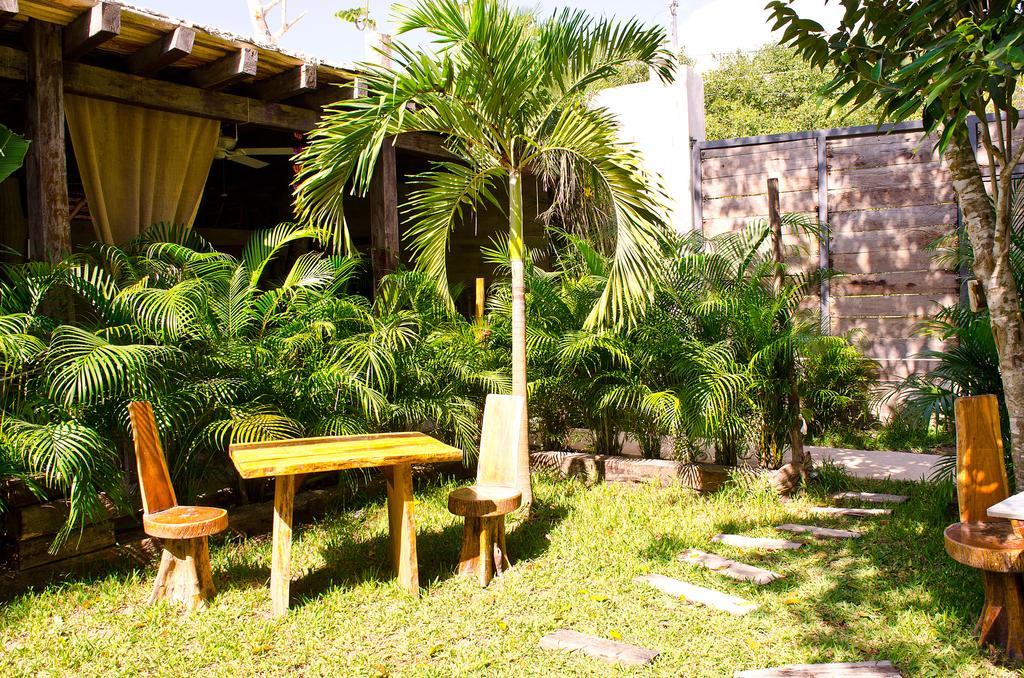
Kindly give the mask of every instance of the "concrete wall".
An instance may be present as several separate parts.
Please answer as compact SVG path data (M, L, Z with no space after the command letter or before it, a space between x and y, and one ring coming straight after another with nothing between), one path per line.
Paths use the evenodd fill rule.
M659 177L667 197L665 206L669 214L671 224L679 233L694 229L693 209L692 142L705 139L703 80L699 73L687 67L678 70L675 82L667 85L655 80L603 90L595 96L595 104L608 108L618 116L621 126L621 138L637 145L643 155L648 171Z

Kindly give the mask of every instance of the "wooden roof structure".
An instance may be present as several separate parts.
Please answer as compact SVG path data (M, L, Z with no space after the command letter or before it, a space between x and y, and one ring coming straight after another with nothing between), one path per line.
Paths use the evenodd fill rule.
M26 52L13 45L33 20L63 27L64 91L238 123L251 123L279 129L306 131L314 127L322 105L350 96L356 73L355 66L334 66L312 57L294 54L212 28L202 27L124 4L99 0L0 0L0 79L27 80L29 68Z

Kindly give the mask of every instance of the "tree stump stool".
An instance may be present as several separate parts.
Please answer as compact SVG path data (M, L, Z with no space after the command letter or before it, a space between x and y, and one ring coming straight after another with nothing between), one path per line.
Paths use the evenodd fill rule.
M471 486L458 489L449 494L448 507L450 512L465 518L463 541L460 553L458 573L462 575L477 575L480 586L486 587L494 576L501 574L510 567L505 539L505 525L504 516L520 506L522 497L521 491L510 487L488 486Z
M191 609L204 606L215 594L209 557L208 537L224 530L228 525L228 514L224 509L210 507L176 506L157 513L144 515L143 520L145 534L163 539L163 551L161 561L149 603L166 600L183 604L186 608Z
M1024 566L1024 539L1018 535L1009 521L996 522L961 522L948 526L944 532L944 542L947 553L958 562L982 571L985 600L975 630L980 644L992 644L1005 650L1008 657L1015 661L1024 661L1024 587L1021 576Z

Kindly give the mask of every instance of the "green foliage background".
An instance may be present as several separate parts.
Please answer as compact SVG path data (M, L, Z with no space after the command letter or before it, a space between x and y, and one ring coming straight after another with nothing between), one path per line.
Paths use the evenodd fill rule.
M739 52L722 55L716 68L704 74L705 93L706 135L708 139L721 139L801 131L844 126L872 124L877 122L877 114L870 107L851 112L848 107L832 111L832 100L824 98L817 92L832 79L833 74L808 64L793 49L776 45L766 45L753 52Z

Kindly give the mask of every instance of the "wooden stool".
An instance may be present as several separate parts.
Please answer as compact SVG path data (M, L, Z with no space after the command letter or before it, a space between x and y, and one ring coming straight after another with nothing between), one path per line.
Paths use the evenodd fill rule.
M516 487L518 464L518 452L523 420L525 416L525 398L519 396L491 395L486 399L477 472L477 483L473 486L460 488L449 494L448 507L450 512L465 518L464 532L458 573L468 575L475 573L481 586L487 586L495 574L501 574L510 567L505 539L504 516L521 506L522 492Z
M989 643L1004 648L1008 656L1017 661L1024 659L1024 588L1020 574L1024 569L1024 539L1017 535L1009 522L962 522L948 526L944 532L944 542L947 553L956 561L982 571L985 600L975 631L981 644Z
M450 493L448 500L449 512L466 518L458 572L464 575L476 574L481 586L486 586L495 574L501 575L510 566L505 541L504 516L521 506L522 493L517 488L473 486L460 488Z
M143 524L145 533L163 540L163 553L154 588L149 600L151 604L164 599L181 603L190 609L202 606L216 594L209 560L208 537L226 529L228 525L228 512L217 507L178 506L158 435L152 407L149 402L132 402L129 406L144 513Z
M1008 497L1009 493L1005 466L997 397L988 395L960 398L955 403L957 434L957 489L961 522L948 526L943 533L946 552L958 562L981 571L985 597L983 607L975 629L981 644L991 643L1003 649L1012 660L1024 661L1024 586L1020 575L1024 570L1024 540L1008 520L988 517L986 509Z

